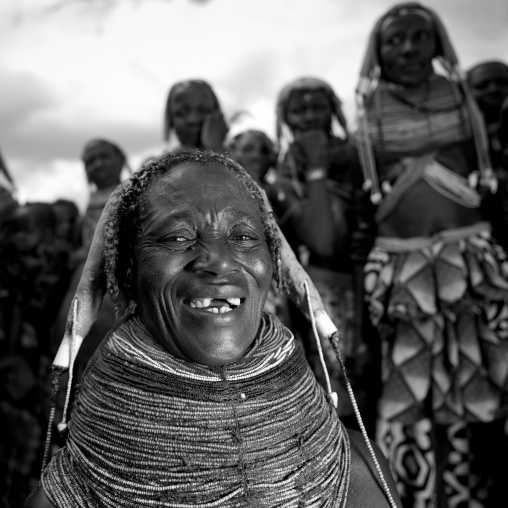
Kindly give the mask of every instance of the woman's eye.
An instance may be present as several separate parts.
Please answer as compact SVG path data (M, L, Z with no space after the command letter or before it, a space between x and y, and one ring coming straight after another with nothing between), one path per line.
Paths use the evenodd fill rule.
M257 237L251 233L240 232L236 232L231 235L231 239L236 242L243 242L241 243L253 242L257 241Z
M192 239L186 236L176 235L173 236L167 236L162 239L163 244L164 243L171 244L184 244L188 242L192 241Z
M389 45L395 46L399 45L402 41L402 40L400 36L394 36L390 38L387 41Z
M430 37L430 36L429 32L425 31L423 31L418 34L418 40L424 41L429 39Z

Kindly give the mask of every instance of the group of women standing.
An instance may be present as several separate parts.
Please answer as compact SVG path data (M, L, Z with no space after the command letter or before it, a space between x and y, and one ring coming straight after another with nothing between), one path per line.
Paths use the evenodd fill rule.
M370 38L357 89L357 128L349 131L337 96L328 84L316 78L301 78L283 88L277 102L277 144L260 131L246 130L227 140L227 128L213 89L201 80L175 84L168 97L165 134L171 149L178 144L226 151L264 185L280 225L322 295L329 314L343 330L343 351L366 422L390 461L405 506L499 506L507 470L506 401L508 374L508 266L505 253L493 236L489 211L496 210L502 197L490 160L489 141L480 110L459 67L455 51L438 16L426 7L414 3L395 6L377 21ZM320 377L317 356L303 324L298 328L309 359ZM341 377L323 343L330 372L340 395ZM346 397L340 397L339 413L346 422L352 411Z
M504 164L508 159L508 106L498 118L491 104L480 110L475 100L482 74L474 68L465 80L444 26L433 11L415 2L395 6L377 21L370 37L357 86L357 126L352 130L348 126L333 87L318 78L303 77L283 87L276 104L277 138L275 142L259 129L230 132L216 95L210 84L200 80L183 81L171 86L165 111L164 138L168 152L180 146L220 151L237 160L265 190L280 227L321 294L326 310L343 333L342 348L348 373L369 433L374 437L389 460L405 507L494 507L507 498L508 444L506 433L508 393L508 268L502 233L507 190ZM94 202L100 210L119 180L125 157L122 151L108 141L96 140L85 147L84 161L91 180L98 186ZM295 330L318 379L324 378L317 348L305 319L273 288L266 306ZM339 398L338 413L347 426L357 425L331 345L322 344L328 372ZM102 182L94 172L94 158L109 158L118 170L114 180ZM498 62L494 65L505 74L508 97L508 68ZM490 163L494 148L498 155L495 170Z

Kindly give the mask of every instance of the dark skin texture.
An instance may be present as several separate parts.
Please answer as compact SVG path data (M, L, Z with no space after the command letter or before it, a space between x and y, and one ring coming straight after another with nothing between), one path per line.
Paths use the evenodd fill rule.
M432 61L436 51L436 42L434 30L430 22L423 17L415 14L409 14L396 19L389 23L380 36L380 53L383 78L399 86L396 92L414 104L420 104L426 97L428 81L433 72ZM469 225L481 220L480 210L464 207L440 194L424 181L419 181L403 197L392 214L378 225L378 235L405 238L417 236L430 236L442 230ZM437 155L437 160L447 167L466 177L474 168L470 163L477 158L469 146L451 146L442 148ZM380 170L380 180L394 181L397 175L393 173L387 174ZM465 157L464 150L469 153Z
M183 146L209 149L220 152L223 148L224 141L228 128L221 111L217 110L214 99L209 91L198 86L190 85L177 91L170 106L172 122L177 136Z
M295 141L290 149L294 158L304 167L306 173L318 168L327 171L332 157L329 147L332 112L331 104L325 92L318 90L304 90L292 92L287 105L286 121L294 135ZM314 255L313 263L328 268L333 268L333 258L342 247L347 234L347 227L345 219L337 222L333 217L325 179L307 182L308 201L304 205L296 201L293 205L296 211L292 218L292 226L301 242L308 246Z
M85 149L82 159L84 164L88 180L96 185L100 189L107 188L120 183L120 177L124 162L123 157L110 145L99 142L89 144Z
M141 319L153 336L159 338L170 352L178 357L207 365L224 365L240 358L251 344L257 332L272 276L272 265L256 203L236 176L219 165L206 166L188 163L176 168L153 184L148 192L146 208L142 216L142 231L136 254L137 267L137 286ZM215 314L200 307L195 300L212 299L211 306L228 310L232 308L226 298L240 299L241 304L229 312ZM192 302L197 303L198 308L192 308Z
M246 351L259 327L261 315L272 274L270 257L255 202L241 182L226 168L220 165L203 166L186 162L152 184L148 192L146 208L142 216L142 232L136 254L137 263L138 301L143 322L155 336L160 338L167 349L178 357L211 365L217 365L235 359ZM381 489L363 438L356 432L350 431L352 465L347 508L369 507L384 508L389 506ZM246 299L234 318L222 321L216 317L221 314L197 314L205 311L186 308L186 301L197 296L224 296L223 292L232 293ZM41 485L27 502L24 508L55 508L46 495ZM377 449L378 458L393 495L398 499L387 462ZM176 329L182 340L173 341L169 333ZM165 311L151 313L152 306L159 307ZM186 326L192 327L193 333L189 335Z

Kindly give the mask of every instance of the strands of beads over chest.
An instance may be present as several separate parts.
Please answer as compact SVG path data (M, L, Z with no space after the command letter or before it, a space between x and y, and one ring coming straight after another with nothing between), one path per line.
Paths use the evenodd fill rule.
M166 353L147 334L136 318L130 320L111 336L87 374L71 420L68 450L55 458L43 477L43 483L51 499L62 505L69 505L70 500L93 490L101 501L88 506L159 506L172 507L211 506L232 507L257 506L264 507L345 506L350 469L350 448L347 436L332 407L324 401L325 395L316 383L300 350L296 348L291 334L277 322L265 315L260 336L242 362L222 368L201 367L191 376L192 367ZM67 482L79 487L70 489L64 486Z

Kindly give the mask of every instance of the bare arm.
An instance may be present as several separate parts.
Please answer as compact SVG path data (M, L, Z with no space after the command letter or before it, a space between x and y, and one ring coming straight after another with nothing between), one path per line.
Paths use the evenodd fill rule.
M361 508L365 507L374 508L390 508L390 504L382 487L372 459L362 436L359 432L348 430L351 446L351 475L346 508ZM403 508L387 461L377 446L373 443L371 443L374 449L386 482L397 507Z
M328 154L328 139L325 133L321 131L309 131L299 134L297 141L293 146L293 156L300 159L304 167L307 180L307 194L308 198L304 206L300 208L297 227L297 233L301 242L309 247L312 252L322 257L329 257L334 254L337 226L334 220L329 195L327 191L326 180L329 165Z
M41 484L39 484L38 488L30 495L25 504L23 508L56 508L56 506L52 504L45 493L43 488Z

